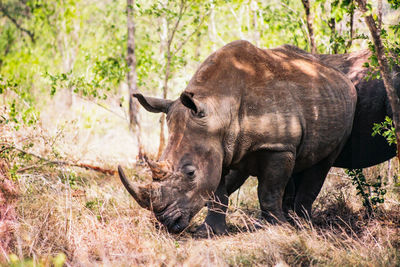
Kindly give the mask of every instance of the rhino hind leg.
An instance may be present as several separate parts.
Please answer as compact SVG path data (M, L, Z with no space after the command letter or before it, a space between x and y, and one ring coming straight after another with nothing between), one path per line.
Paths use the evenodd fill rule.
M258 166L259 170L258 179L259 182L258 187L258 196L263 217L270 223L283 222L287 222L282 209L282 201L284 192L287 184L291 176L295 162L295 158L293 152L267 152L266 157L262 157L262 161Z
M291 183L295 186L295 193L293 206L296 214L301 217L307 219L311 219L311 211L312 205L319 193L321 189L327 175L335 159L336 159L337 153L335 152L328 157L318 163L314 165L310 168L300 173L293 175ZM290 198L290 197L294 198L288 194L285 198L289 198L287 201L290 202ZM287 189L285 193L288 193Z

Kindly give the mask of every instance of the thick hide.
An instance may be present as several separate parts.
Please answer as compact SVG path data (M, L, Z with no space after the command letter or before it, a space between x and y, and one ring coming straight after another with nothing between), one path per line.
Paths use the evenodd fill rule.
M364 67L364 63L369 61L371 54L370 50L363 50L351 53L331 55L325 54L318 54L312 55L294 46L288 45L283 45L282 49L297 51L307 56L318 58L325 64L336 68L345 74L353 83L357 91L357 95L358 99L356 109L351 136L336 160L333 166L344 168L366 168L383 162L395 156L396 154L396 145L389 145L386 139L380 135L372 136L372 130L374 123L379 123L383 121L386 115L392 118L392 113L384 85L382 79L376 79L368 78L371 72L370 68ZM392 72L394 85L398 95L400 96L400 66L394 66Z

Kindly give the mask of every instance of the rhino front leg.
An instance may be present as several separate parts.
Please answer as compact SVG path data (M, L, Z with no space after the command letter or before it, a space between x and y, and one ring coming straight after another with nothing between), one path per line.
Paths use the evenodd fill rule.
M286 186L285 190L282 204L284 213L287 218L290 218L289 212L292 211L294 211L294 207L296 192L296 183L295 185L296 174L293 174L290 178Z
M227 232L227 228L225 219L226 215L226 212L229 200L229 197L226 190L225 180L223 176L219 185L212 199L207 203L208 213L206 218L200 229L202 231L206 230L208 232L210 231L214 234L220 235Z
M229 200L229 196L241 186L249 176L248 174L237 170L230 170L228 174L221 178L221 181L214 195L214 199L207 203L208 208L208 212L205 220L203 224L199 227L197 231L206 233L210 230L216 235L223 234L227 232L226 219L226 212L228 205Z
M261 157L258 166L259 171L258 178L259 182L258 189L258 196L263 217L272 224L278 221L287 222L282 209L282 201L285 189L286 186L291 176L295 162L295 157L293 152L266 152L265 156Z
M225 176L225 180L226 188L228 195L229 196L237 190L242 186L249 176L250 175L246 172L242 170L230 170L230 172Z

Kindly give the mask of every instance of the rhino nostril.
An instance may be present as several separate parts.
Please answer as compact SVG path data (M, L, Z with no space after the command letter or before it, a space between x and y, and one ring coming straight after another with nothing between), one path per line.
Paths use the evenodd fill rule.
M185 227L184 225L183 227L182 220L183 216L181 215L179 216L173 220L167 225L166 225L169 232L174 233L179 233L183 231Z
M175 224L175 226L174 224L170 230L172 233L178 233L182 231L183 230L182 226L178 223Z
M156 218L163 224L169 228L169 227L173 225L179 220L182 215L180 209L175 207L175 205L169 205L164 209L158 212L155 212Z

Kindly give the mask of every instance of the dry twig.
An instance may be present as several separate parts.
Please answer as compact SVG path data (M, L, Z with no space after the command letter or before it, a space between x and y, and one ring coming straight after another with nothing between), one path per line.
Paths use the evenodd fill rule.
M67 166L83 168L85 169L92 170L103 173L104 174L113 175L117 172L116 171L111 169L107 169L97 166L89 164L84 163L80 163L68 161L58 160L54 160L48 159L34 153L26 151L10 144L7 144L9 145L3 147L1 151L7 150L15 150L21 153L32 156L40 160L45 162L41 164L42 165L36 164L32 165L21 168L16 171L20 173L21 173L30 169L37 168L46 165L63 165Z

